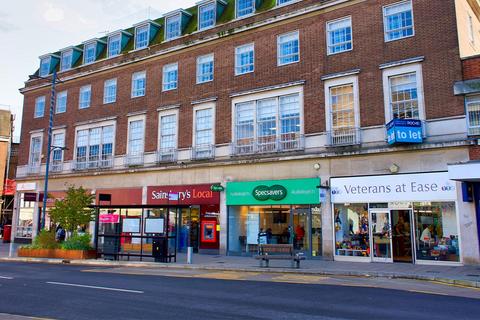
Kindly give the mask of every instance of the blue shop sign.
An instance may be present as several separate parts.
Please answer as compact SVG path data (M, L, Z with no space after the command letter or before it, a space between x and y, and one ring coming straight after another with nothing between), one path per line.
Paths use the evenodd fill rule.
M420 120L408 119L394 119L387 124L387 136L388 144L403 143L422 143L423 141L422 123Z

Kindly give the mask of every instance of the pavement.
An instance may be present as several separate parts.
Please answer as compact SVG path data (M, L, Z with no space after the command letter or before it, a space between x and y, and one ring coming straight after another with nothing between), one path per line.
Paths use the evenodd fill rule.
M480 288L480 265L452 266L424 265L405 263L362 263L319 260L302 260L300 269L290 268L290 261L270 261L270 268L259 268L259 262L251 257L208 255L195 254L193 258L193 264L186 264L187 259L185 254L178 253L177 258L177 263L156 263L152 261L132 261L84 260L72 260L66 261L59 259L22 258L16 257L8 258L8 244L0 244L0 261L9 261L39 263L81 265L85 266L118 267L147 268L153 269L164 268L204 270L233 271L269 273L301 274L327 276L331 275L340 276L375 277L435 281L443 283L476 288Z
M398 320L402 319L470 320L477 319L480 312L480 290L475 288L465 288L423 281L381 278L338 277L291 274L160 268L155 269L122 267L107 267L10 262L1 262L0 270L0 319L22 320L27 319L67 319L71 320L98 319L108 320L137 319L180 319L185 320L208 319L216 320L243 319L259 320L264 319L287 320L307 319L312 320L340 320L381 319Z

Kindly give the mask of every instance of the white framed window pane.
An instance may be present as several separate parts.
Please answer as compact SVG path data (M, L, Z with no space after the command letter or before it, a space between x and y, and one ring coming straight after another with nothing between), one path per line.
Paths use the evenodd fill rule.
M42 138L40 137L34 137L31 139L30 154L30 165L35 166L39 166L41 162L41 152L42 144L41 146Z
M117 79L111 79L104 82L104 103L112 103L116 101L117 85Z
M54 163L63 161L63 150L58 148L63 148L64 146L65 134L63 132L59 133L53 134L52 141L52 146L55 147L59 147L52 150L52 159Z
M135 43L135 48L137 49L144 48L148 46L149 41L148 36L149 38L149 27L147 24L146 26L138 27L136 28Z
M412 1L406 1L400 3L394 4L384 8L385 39L387 41L399 39L410 36L412 36L414 31L413 26L413 20Z
M214 77L214 58L213 54L209 54L211 55L200 56L202 57L197 58L197 83L203 83L205 82L212 81Z
M330 102L330 120L331 130L335 133L347 129L351 129L355 127L354 99L354 89L353 84L346 84L329 88Z
M167 18L166 27L166 38L167 40L176 38L181 36L181 18L180 14Z
M89 43L84 46L84 62L85 64L94 62L96 59L96 43Z
M196 121L195 125L196 130L195 135L196 139L195 144L196 146L205 145L209 145L213 144L213 113L212 109L203 109L196 111Z
M132 97L138 97L143 96L145 95L146 81L146 73L144 72L137 72L132 75Z
M328 53L331 54L352 50L352 35L351 18L349 17L344 19L331 22L328 22L327 27L327 31Z
M389 77L391 113L393 118L408 119L419 119L418 94L417 81L416 72L400 75Z
M143 153L144 143L144 121L142 120L134 120L136 121L131 121L129 124L129 154L132 155L137 155Z
M61 55L61 65L60 70L63 71L70 69L71 69L72 65L72 59L73 51L70 50L70 51L63 52Z
M278 36L277 42L278 42L277 54L278 56L278 65L282 65L287 64L294 63L299 61L299 32L294 32Z
M236 57L235 58L235 74L238 75L248 73L254 71L254 44L249 44L243 46L237 47L235 53Z
M56 99L56 113L61 113L66 112L67 104L67 91L63 91L59 93L58 92Z
M480 135L480 96L476 95L478 96L470 96L466 98L467 117L468 129L468 133L471 135Z
M121 35L117 35L110 37L108 40L108 56L111 57L115 56L120 54L121 50Z
M38 98L35 101L35 107L34 116L35 118L42 117L44 116L45 106L45 97L43 96Z
M294 0L277 0L277 4L279 5L287 3L292 1Z
M47 58L41 59L39 75L43 77L49 75L50 71L51 58L49 57Z
M278 110L277 101L276 97L271 99L266 99L257 101L257 135L260 137L267 137L276 136L277 130L276 123L277 125L277 118Z
M216 4L215 3L211 3L209 4L203 5L199 7L199 29L202 30L214 26L216 22L215 19L216 15L215 12L216 8Z
M255 102L247 102L243 103L236 104L235 113L236 126L235 130L236 140L237 145L247 145L251 143L254 137L255 129L255 119L254 121L255 113Z
M176 134L177 130L176 117L175 113L170 115L166 115L161 117L160 124L161 128L160 129L160 149L165 151L173 149L176 149Z
M280 134L299 133L300 131L300 108L299 97L298 93L293 95L279 97L280 115Z
M240 17L245 16L251 14L253 14L255 9L255 0L236 0L236 7L237 17Z
M88 85L80 88L79 101L79 108L82 109L90 107L91 99L91 87L92 86Z
M166 91L176 89L178 85L178 65L179 64L175 63L173 64L165 65L163 68L163 91Z

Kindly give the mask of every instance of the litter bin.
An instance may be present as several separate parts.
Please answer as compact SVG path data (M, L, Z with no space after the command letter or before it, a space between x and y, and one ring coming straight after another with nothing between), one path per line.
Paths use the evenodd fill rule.
M157 262L167 262L168 256L168 242L166 237L154 237L152 243L152 255L154 258L156 263Z
M11 230L12 226L10 225L4 225L3 228L3 243L10 243L11 237Z

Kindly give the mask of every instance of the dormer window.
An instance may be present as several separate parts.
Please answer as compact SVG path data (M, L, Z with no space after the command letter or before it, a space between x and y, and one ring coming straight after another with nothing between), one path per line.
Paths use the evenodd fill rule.
M95 42L91 42L84 45L84 64L92 63L93 62L96 60L96 44Z
M166 40L169 40L177 38L181 36L181 16L179 12L179 14L166 18Z
M144 26L140 26L136 27L135 32L135 49L141 49L147 47L149 44L149 25L142 25Z
M42 58L40 64L40 68L39 75L42 77L48 76L50 73L51 57L44 57L46 58Z
M250 15L254 13L255 9L255 0L236 0L236 16L237 18Z
M110 36L108 39L108 57L113 57L119 55L121 51L121 34L117 34Z
M215 2L212 2L199 6L198 25L198 29L200 30L204 30L212 27L215 26L216 20L216 4Z
M61 60L60 71L65 71L71 69L72 67L73 50L71 49L70 50L64 51L63 51L61 55Z

